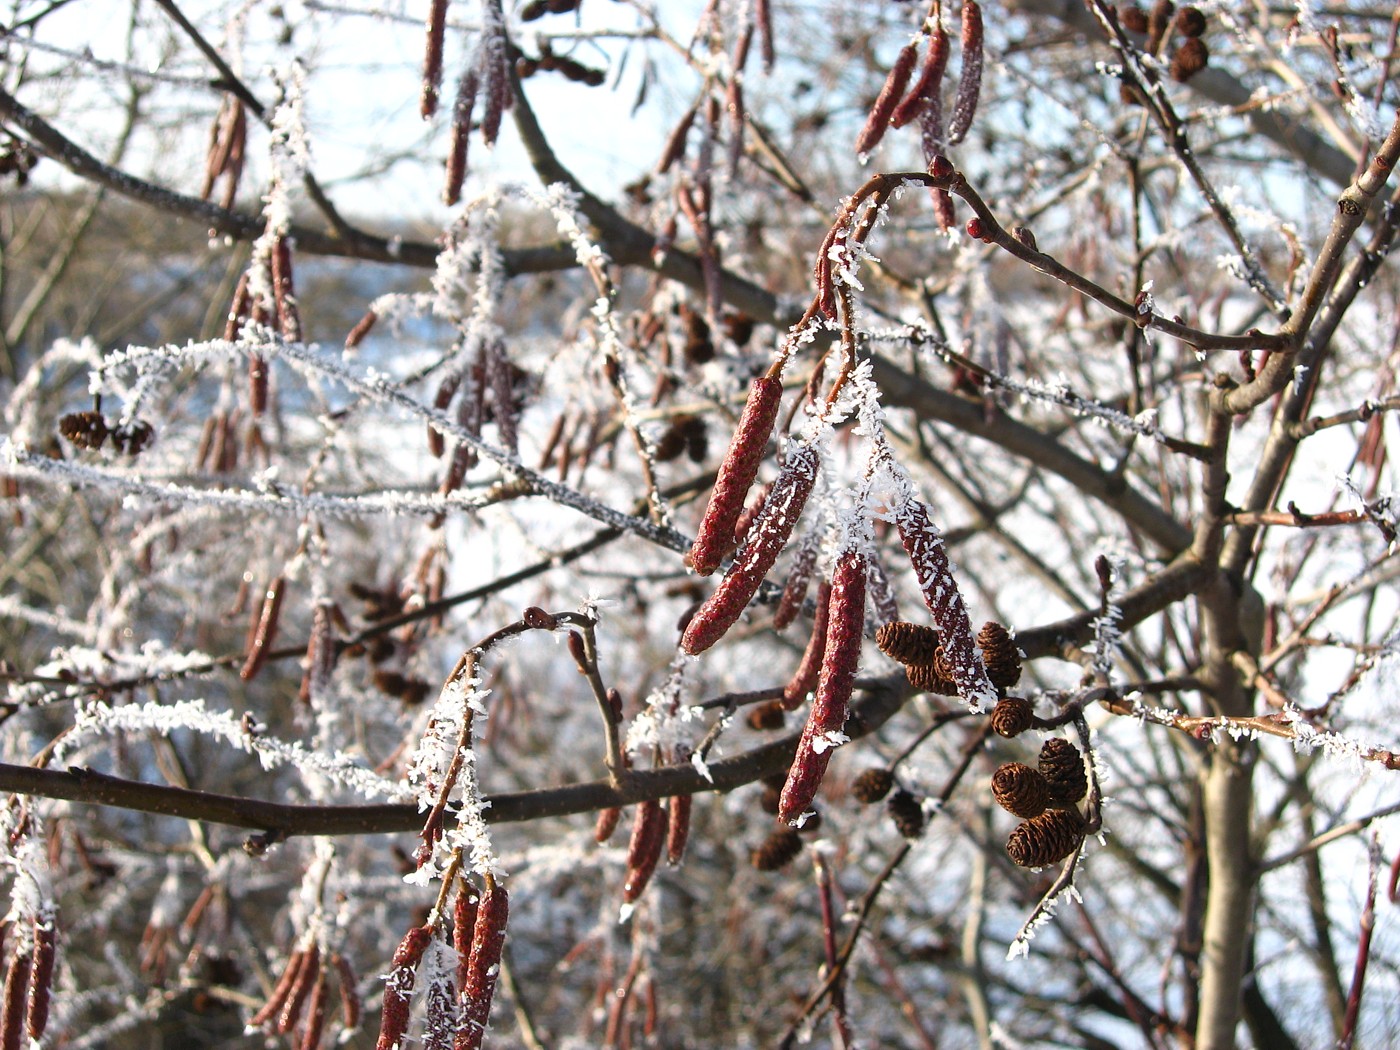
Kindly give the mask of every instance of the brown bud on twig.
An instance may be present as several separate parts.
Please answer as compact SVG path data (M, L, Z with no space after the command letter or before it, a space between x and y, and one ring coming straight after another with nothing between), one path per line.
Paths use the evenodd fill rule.
M897 521L903 545L910 558L927 605L932 613L959 694L966 703L975 707L996 702L996 692L987 676L985 666L976 656L969 618L959 589L952 573L941 534L932 521L927 506L920 501L910 500L898 510Z
M684 856L690 830L693 799L690 794L674 796L668 803L667 812L666 855L668 864L672 866L678 865Z
M240 679L250 681L261 670L269 655L276 635L285 585L285 577L278 575L269 584L251 626L245 649L245 661L240 671Z
M420 101L420 114L424 120L431 118L437 111L442 71L444 38L447 7L447 0L432 0L427 23L427 32Z
M856 141L855 147L857 154L866 154L879 143L890 123L892 113L905 94L918 54L916 46L911 42L904 46L899 53Z
M890 796L886 803L889 814L900 834L907 839L915 839L921 836L925 827L926 820L921 801L911 793L902 789Z
M824 580L818 590L813 629L802 659L792 678L785 687L782 705L785 710L795 710L817 685L825 654L828 628L831 586Z
M802 841L798 833L790 828L784 828L771 833L751 855L751 863L758 871L775 871L784 867L798 856L802 849Z
M782 385L779 379L764 376L753 381L744 411L719 472L703 519L689 554L691 566L700 576L710 575L719 565L733 540L734 528L744 508L744 501L756 475L781 405Z
M627 857L627 868L623 891L624 903L632 903L639 898L653 874L665 842L666 823L658 800L647 800L637 806Z
M509 912L508 893L489 875L478 906L466 970L460 991L463 1002L463 1016L453 1050L477 1050L481 1046L500 969Z
M888 795L894 784L893 770L883 767L874 767L865 770L855 778L852 784L852 794L860 804L869 805L884 799Z
M998 701L991 715L992 728L998 735L1008 738L1016 737L1031 727L1034 721L1033 705L1028 699L1021 697L1004 697Z
M1001 689L1009 688L1019 680L1021 672L1020 652L1006 627L997 622L989 621L982 626L977 638L988 675L994 685Z
M31 1040L37 1041L42 1038L48 1020L53 976L56 958L56 927L54 921L42 922L36 918L33 925L34 947L30 975L25 1021L26 1033Z
M1067 807L1075 805L1087 794L1087 779L1082 756L1077 747L1067 740L1057 737L1044 741L1039 758L1039 770L1050 786L1051 796L1050 806Z
M799 818L808 808L815 797L845 723L861 651L864 620L866 557L859 552L847 549L838 559L831 584L826 642L816 691L806 724L782 792L778 819L789 823Z
M940 94L949 54L948 36L939 22L931 34L920 76L891 115L890 123L896 128L903 127L924 113L934 98Z
M961 16L962 67L948 133L948 142L956 145L965 138L974 118L980 93L984 61L982 12L976 0L964 0Z
M1184 83L1207 66L1209 59L1209 52L1203 40L1198 37L1190 37L1184 41L1176 51L1170 63L1169 72L1174 80Z
M401 1045L410 1021L410 1007L416 968L433 935L433 926L423 925L410 928L396 950L385 986L380 1030L375 1050L393 1050Z
M1049 784L1038 770L1019 762L1008 762L999 767L993 775L991 784L994 797L1000 806L1017 817L1032 818L1045 811L1049 804L1050 794Z
M720 584L691 619L682 637L681 645L686 653L698 654L717 642L738 619L784 547L813 487L821 458L813 446L804 445L791 449L760 515L751 530L745 546Z
M892 621L881 626L876 633L876 644L884 654L902 664L909 665L928 664L932 662L939 643L939 636L935 630L927 626L901 621Z
M1068 856L1076 849L1083 837L1084 822L1076 810L1050 810L1021 824L1013 830L1006 846L1009 856L1018 866L1036 868L1056 863Z

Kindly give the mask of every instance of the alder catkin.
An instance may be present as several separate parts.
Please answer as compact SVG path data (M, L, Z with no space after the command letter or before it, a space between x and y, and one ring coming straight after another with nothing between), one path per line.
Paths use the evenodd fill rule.
M775 629L782 630L794 621L801 610L817 560L820 547L820 535L812 530L801 542L794 557L773 621Z
M666 855L668 864L674 866L679 864L684 855L690 831L693 797L688 794L673 797L668 804L667 811Z
M362 1002L357 989L356 975L348 959L338 953L333 956L333 962L337 972L341 1007L341 1021L344 1032L351 1032L359 1028L362 1009Z
M240 671L240 678L244 681L249 681L258 674L270 654L272 645L276 635L285 586L285 576L279 575L269 583L251 630L244 663Z
M903 47L899 53L856 141L855 148L857 154L866 154L879 143L890 123L892 113L905 94L918 54L915 44L911 42Z
M11 961L6 973L3 992L3 1004L0 1008L0 1050L20 1050L27 1010L29 981L32 969L31 955L27 952L18 952Z
M444 35L448 0L432 0L426 27L426 42L420 102L420 114L423 119L429 119L436 113L442 72Z
M401 1045L409 1024L411 1013L410 1008L416 968L433 935L433 928L428 925L411 927L400 943L393 957L384 992L380 1031L375 1050L393 1050Z
M291 1031L300 1017L306 1000L319 976L320 968L320 948L313 944L307 950L302 964L281 1011L274 1030L282 1035Z
M31 967L25 1021L26 1032L30 1039L36 1041L42 1038L48 1020L53 976L56 958L56 924L52 919L45 923L36 918L33 925L34 946Z
M963 140L971 126L979 100L984 63L982 11L976 0L964 0L961 16L961 43L963 52L961 72L948 132L948 142L955 145Z
M800 663L792 678L785 687L782 705L785 710L791 711L798 707L817 684L825 653L829 618L831 585L824 580L819 587L816 599L816 610L812 632Z
M940 92L949 54L948 36L938 23L931 34L923 65L918 79L892 113L890 123L895 128L903 127L924 113L932 98Z
M300 970L306 964L307 949L303 948L295 951L289 956L282 972L267 1001L249 1022L249 1027L256 1028L265 1024L280 1013L295 983Z
M808 444L790 450L760 515L752 528L744 549L734 561L725 577L688 623L681 640L683 650L692 655L702 652L719 640L738 619L757 590L788 540L814 485L820 457L816 449Z
M628 851L623 893L624 903L632 903L638 899L648 883L655 869L665 842L666 819L661 809L659 800L651 799L637 805Z
M865 609L866 559L862 553L848 549L839 556L831 584L826 642L816 690L807 721L780 797L778 817L785 823L793 822L808 809L818 790L845 723L861 652Z
M453 1050L477 1050L481 1046L499 973L509 913L509 901L507 891L488 875L485 889L478 904L466 970L460 991L463 1003L463 1016Z
M753 381L745 408L718 474L707 508L689 553L690 565L702 577L712 574L732 545L735 529L764 453L781 405L782 385L780 379L764 376Z

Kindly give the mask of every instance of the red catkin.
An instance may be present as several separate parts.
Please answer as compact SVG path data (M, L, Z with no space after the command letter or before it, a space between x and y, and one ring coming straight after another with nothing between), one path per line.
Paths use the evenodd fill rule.
M926 603L932 614L952 677L963 700L976 709L996 703L997 693L988 676L982 660L977 657L970 621L960 592L952 573L942 536L931 518L927 505L911 498L897 513L896 521L904 548L909 556Z
M668 804L667 813L666 854L668 864L674 866L679 864L684 855L689 835L693 799L690 794L674 796Z
M431 118L437 110L442 71L447 0L432 0L427 25L427 33L420 105L420 114L424 120Z
M732 544L736 524L743 511L746 497L752 485L780 408L783 385L779 379L765 376L754 380L741 418L724 460L719 469L714 489L689 554L690 565L699 575L706 576L713 573Z
M623 892L624 902L631 903L639 898L654 871L665 842L666 822L658 800L647 800L637 806L627 857L627 869Z
M788 824L807 811L816 795L835 746L830 735L840 733L845 723L862 647L866 584L866 558L862 553L847 549L839 557L831 585L826 643L816 692L806 725L780 796L778 818Z
M280 977L267 1001L249 1022L249 1027L259 1027L269 1021L280 1012L291 992L301 968L305 965L308 949L297 949L289 957Z
M956 144L963 140L971 126L976 111L980 90L984 63L983 40L983 21L981 9L976 0L965 0L961 17L962 68L949 127L949 143Z
M246 682L256 676L265 663L276 635L285 585L285 578L279 575L268 585L251 633L243 666L240 671L240 678Z
M455 902L453 920L453 945L459 959L456 979L459 990L465 986L471 945L479 908L479 898L474 889L463 880Z
M687 625L681 641L682 649L692 655L700 653L718 641L738 619L784 547L812 489L819 464L819 456L815 448L804 444L791 450L758 519L751 530L744 548L731 566L729 572Z
M453 109L451 139L446 167L443 202L450 207L459 202L467 170L468 148L473 113L479 88L479 82L475 69L468 69L459 80L456 98Z
M27 1034L31 1040L41 1040L48 1021L52 982L56 958L56 927L52 920L45 923L36 919L33 926L34 948L30 974L25 1023Z
M804 701L808 693L816 687L824 658L829 619L831 585L824 580L819 588L816 600L816 612L811 636L798 669L785 687L782 705L785 710L794 710Z
M897 57L857 139L855 147L857 154L866 154L877 145L890 125L892 113L904 96L918 56L917 46L911 42L903 47Z
M299 1050L316 1050L320 1045L325 1025L327 1001L327 980L323 971L318 976L307 1007L307 1017L301 1040L298 1045Z
M801 610L815 566L820 546L820 534L811 531L804 539L796 553L774 617L774 629L782 630L794 621Z
M940 22L935 24L932 35L930 61L937 60L936 81L928 89L921 119L921 140L926 166L945 150L942 93L942 81L945 74L950 49L947 34Z
M3 1006L0 1010L0 1050L20 1050L27 1009L28 990L32 964L31 955L27 952L16 953L6 973L3 995Z
M225 340L231 342L237 339L244 321L247 319L251 305L250 274L246 270L240 278L235 290L227 317L223 336Z
M279 1033L286 1033L291 1031L300 1017L307 998L320 976L320 948L313 944L308 950L281 1012L275 1030Z
M620 821L621 807L608 807L599 812L595 826L594 837L596 842L600 844L606 843L613 835Z
M481 1046L499 973L509 912L508 892L488 876L485 890L479 901L465 977L461 990L464 1011L453 1050L477 1050Z
M292 342L300 341L302 337L298 306L295 297L292 259L290 245L285 237L277 236L274 241L270 260L271 278L274 295L274 304L279 325L279 330L283 337Z
M380 1030L375 1050L393 1050L401 1045L410 1021L410 1005L415 979L415 970L433 935L433 928L427 925L412 927L404 937L394 955L385 989Z
M901 128L921 115L934 97L940 92L949 54L948 36L938 23L930 35L929 44L919 78L891 115L890 122L893 127Z
M340 953L333 955L333 962L337 971L341 1009L342 1026L345 1032L351 1032L359 1027L362 1010L362 1002L358 992L356 976L350 962Z

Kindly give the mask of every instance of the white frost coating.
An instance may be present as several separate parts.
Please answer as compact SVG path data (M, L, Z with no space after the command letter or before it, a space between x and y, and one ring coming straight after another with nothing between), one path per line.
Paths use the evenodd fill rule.
M202 698L168 703L129 704L114 708L97 702L79 708L72 730L56 745L51 763L60 768L85 740L100 736L152 730L163 735L182 729L219 739L237 749L258 757L265 770L289 765L308 775L324 776L364 796L401 800L408 796L403 786L357 764L355 759L342 753L324 754L307 750L302 745L262 734L256 726L251 733L242 720L229 711L209 712Z
M690 761L693 768L708 782L713 784L714 780L704 756L698 750L690 755ZM731 719L727 718L722 720L727 724Z
M300 62L294 59L277 78L283 95L271 114L270 121L272 134L269 143L271 178L264 211L270 231L282 236L290 226L291 212L290 186L300 182L310 163L310 154L304 119L304 90L306 73Z
M817 755L836 748L850 741L850 737L838 731L827 731L813 737L811 744L813 753Z
M1028 957L1031 942L1040 928L1052 920L1060 902L1067 899L1073 902L1082 902L1082 897L1076 887L1071 882L1052 898L1047 899L1040 904L1031 918L1022 928L1008 949L1007 962L1022 957Z
M647 698L643 709L628 728L624 745L628 754L636 758L644 749L655 748L662 754L675 754L678 748L693 749L693 735L690 726L703 718L703 712L691 705L680 704L685 669L694 659L681 653L673 660L667 677Z

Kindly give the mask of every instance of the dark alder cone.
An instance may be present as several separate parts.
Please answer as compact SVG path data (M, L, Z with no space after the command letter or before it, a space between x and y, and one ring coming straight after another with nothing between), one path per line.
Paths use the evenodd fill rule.
M922 835L926 821L921 801L910 792L900 789L891 794L886 803L889 814L900 834L907 839L916 839Z
M904 665L928 664L933 661L939 642L938 634L933 628L903 621L893 621L882 625L878 630L876 636L877 645L884 654Z
M980 629L977 639L989 677L994 685L1002 689L1009 688L1019 680L1021 672L1020 653L1008 630L998 622L989 621Z
M749 727L758 731L765 731L779 729L784 726L786 710L781 701L775 700L756 705L750 709L747 719Z
M785 687L782 707L789 711L797 708L817 685L825 653L830 609L830 584L823 580L816 597L816 611L812 632L801 662L792 678Z
M90 450L99 448L105 443L110 431L101 413L93 410L63 415L59 420L59 433L77 447Z
M111 429L111 437L114 447L121 453L134 457L150 445L155 437L155 429L148 423L139 419L135 419L121 424Z
M1203 40L1195 36L1184 41L1175 53L1170 63L1169 72L1173 79L1179 82L1185 82L1208 66L1209 52Z
M760 807L763 811L774 815L778 814L781 797L781 785L765 784L760 799Z
M847 549L839 556L831 584L826 642L816 690L807 721L783 789L779 812L780 821L790 822L800 817L815 797L835 747L830 735L840 733L845 724L862 647L866 582L866 557L857 551Z
M1073 852L1083 837L1084 827L1082 819L1076 810L1050 810L1021 824L1011 833L1006 846L1008 854L1017 865L1030 868L1044 867L1059 862Z
M700 575L710 575L718 566L732 543L735 526L744 508L744 501L756 475L781 405L782 385L780 380L764 376L753 381L745 408L725 458L720 467L710 500L689 554L691 566Z
M1084 798L1087 792L1087 778L1081 754L1076 746L1062 738L1051 738L1043 744L1039 759L1039 771L1048 783L1051 791L1051 805L1058 807L1072 806Z
M760 515L750 531L745 546L715 590L691 619L681 639L681 647L692 656L702 652L718 641L739 618L787 542L814 484L820 456L812 446L803 445L790 450Z
M1176 29L1182 35L1189 38L1199 37L1203 35L1207 27L1206 15L1198 8L1194 6L1186 6L1179 10L1176 17Z
M1032 726L1034 718L1033 705L1028 699L1021 697L1005 697L998 701L991 715L993 731L1003 737L1010 738L1020 735Z
M1148 13L1141 7L1136 5L1118 5L1117 10L1119 22L1124 29L1137 34L1146 34L1149 27Z
M1009 762L999 767L992 776L992 793L1000 806L1019 818L1033 818L1045 811L1049 802L1050 786L1038 770L1019 762Z
M751 855L751 863L758 871L775 871L784 867L798 856L802 849L802 841L798 833L790 828L784 828L770 834L764 841Z
M958 695L958 688L955 682L939 674L935 664L931 662L924 664L911 664L906 666L906 676L911 686L918 691L932 693L937 695L954 696Z
M488 876L486 888L479 900L470 949L460 992L463 1004L461 1024L453 1050L478 1050L482 1043L500 968L509 911L508 892Z
M890 124L892 114L904 95L918 57L917 47L912 43L904 46L897 57L857 139L855 149L858 154L867 153L878 144Z
M883 767L873 767L865 770L855 778L852 784L852 794L859 803L867 805L880 801L888 795L894 783L893 771Z

